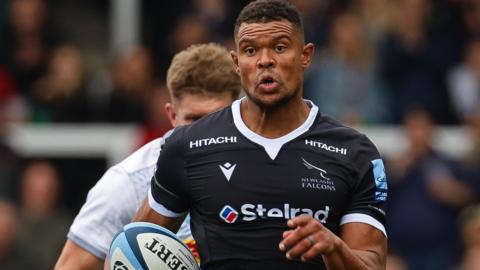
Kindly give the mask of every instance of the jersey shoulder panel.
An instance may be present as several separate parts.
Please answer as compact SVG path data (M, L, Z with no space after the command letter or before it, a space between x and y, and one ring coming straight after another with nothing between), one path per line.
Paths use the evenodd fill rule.
M309 134L312 138L319 137L323 139L322 142L312 142L311 145L340 154L336 156L342 157L343 162L347 162L349 164L359 173L367 168L364 167L369 166L372 160L380 158L376 147L365 134L363 134L353 128L348 127L326 115L321 115L318 120L318 123L314 126Z

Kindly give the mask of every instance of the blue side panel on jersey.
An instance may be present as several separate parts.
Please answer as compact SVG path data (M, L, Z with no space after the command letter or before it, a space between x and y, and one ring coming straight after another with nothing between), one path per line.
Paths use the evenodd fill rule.
M120 232L110 246L110 250L111 254L110 255L114 252L117 247L120 248L131 264L131 265L135 267L135 270L146 270L147 268L142 266L139 262L137 257L132 250L132 247L127 239L127 238L124 232Z
M375 194L375 200L378 201L386 201L387 197L387 192L388 188L387 181L384 164L382 159L376 159L371 161L371 162L373 166L373 174L375 182L376 189Z

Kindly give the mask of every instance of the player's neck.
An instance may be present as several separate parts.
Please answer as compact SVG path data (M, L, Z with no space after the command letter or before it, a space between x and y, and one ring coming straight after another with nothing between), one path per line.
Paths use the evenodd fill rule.
M265 109L258 106L252 101L247 98L242 101L241 106L241 113L242 119L248 128L259 135L268 138L277 138L285 135L291 132L303 124L309 116L310 109L303 99L300 97L298 98L294 98L281 107L274 110Z

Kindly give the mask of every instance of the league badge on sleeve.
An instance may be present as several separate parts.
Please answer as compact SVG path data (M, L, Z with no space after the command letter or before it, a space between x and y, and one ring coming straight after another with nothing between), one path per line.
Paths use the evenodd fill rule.
M387 179L385 171L384 164L382 159L376 159L371 161L373 165L373 174L375 182L376 189L375 194L375 200L378 201L386 201L387 197L387 189L388 191Z

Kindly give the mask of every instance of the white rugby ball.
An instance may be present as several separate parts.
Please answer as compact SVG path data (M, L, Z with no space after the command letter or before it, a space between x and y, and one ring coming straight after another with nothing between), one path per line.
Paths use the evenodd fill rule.
M142 222L134 222L124 226L123 230L116 235L111 243L109 252L110 266L110 270L200 270L197 264L194 256L186 245L174 234L167 229L152 223Z

